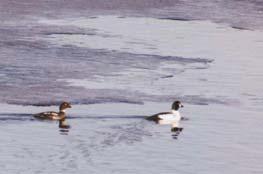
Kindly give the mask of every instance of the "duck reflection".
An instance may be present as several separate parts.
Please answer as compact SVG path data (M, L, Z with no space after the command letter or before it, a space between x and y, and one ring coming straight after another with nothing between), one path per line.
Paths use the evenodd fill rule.
M172 138L174 139L178 139L178 137L183 130L183 128L182 127L178 128L180 127L173 127L171 128L172 134Z
M59 120L59 126L58 124L59 130L61 135L68 135L68 133L71 127L67 122L65 117Z
M179 126L178 122L172 121L163 120L159 120L158 119L157 124L164 125L171 125L172 138L175 139L177 139L180 134L183 130L183 127L179 127Z

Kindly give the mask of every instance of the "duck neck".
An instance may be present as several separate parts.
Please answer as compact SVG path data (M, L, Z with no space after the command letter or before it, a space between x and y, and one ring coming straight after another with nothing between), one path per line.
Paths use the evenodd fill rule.
M170 111L174 114L180 113L179 112L179 111L174 109L173 109Z
M62 109L58 112L60 113L64 113L65 115L65 112L66 114L65 109Z
M61 119L60 121L66 117L66 114L64 110L60 110L60 112L58 114Z

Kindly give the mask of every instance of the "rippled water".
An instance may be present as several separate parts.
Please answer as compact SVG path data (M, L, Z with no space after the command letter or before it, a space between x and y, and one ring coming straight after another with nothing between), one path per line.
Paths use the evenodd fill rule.
M0 170L5 173L163 173L196 173L205 174L262 173L262 143L261 136L263 132L261 128L263 97L262 87L263 61L262 3L258 1L192 1L188 0L172 1L168 0L158 1L125 1L113 0L108 3L101 1L78 1L74 2L44 1L40 2L30 1L0 1L0 105L1 109L0 114ZM152 124L144 120L145 116L169 109L173 100L181 100L185 106L180 113L189 119L181 122L185 130L176 138L170 131L170 127ZM69 110L67 122L72 126L70 130L60 130L57 122L33 120L32 114L48 110L57 110L57 105L63 100L70 101L74 107Z

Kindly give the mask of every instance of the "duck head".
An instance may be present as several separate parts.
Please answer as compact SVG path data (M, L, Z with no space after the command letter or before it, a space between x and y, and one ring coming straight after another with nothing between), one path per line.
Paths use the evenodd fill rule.
M174 102L173 102L172 106L172 110L180 110L178 109L184 107L180 101L176 101Z
M63 111L68 108L71 108L71 104L67 102L62 102L59 108L60 111Z

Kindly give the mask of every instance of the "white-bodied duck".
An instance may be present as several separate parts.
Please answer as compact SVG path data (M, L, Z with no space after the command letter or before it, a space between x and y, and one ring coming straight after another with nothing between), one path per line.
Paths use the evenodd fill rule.
M179 125L180 121L182 118L179 111L179 108L182 108L183 106L180 101L174 101L172 105L171 111L167 112L163 112L155 114L146 118L147 120L154 121L159 124L171 124L172 126L172 127L171 131L175 131L176 132L178 131L182 131L183 128L180 128Z

